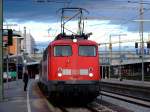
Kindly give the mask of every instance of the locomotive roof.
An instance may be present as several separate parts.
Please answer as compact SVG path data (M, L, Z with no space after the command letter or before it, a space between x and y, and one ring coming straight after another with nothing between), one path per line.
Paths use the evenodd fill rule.
M68 44L75 43L75 41L74 43L72 39L65 39L63 40L55 40L50 43L50 45L63 44ZM94 41L90 40L86 40L78 39L76 43L84 45L96 45L98 44Z

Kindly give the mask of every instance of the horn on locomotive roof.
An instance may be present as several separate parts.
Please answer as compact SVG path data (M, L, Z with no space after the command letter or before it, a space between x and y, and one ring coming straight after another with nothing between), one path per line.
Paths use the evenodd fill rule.
M55 39L55 40L60 39L64 39L69 38L73 39L74 38L81 38L79 37L86 39L89 37L89 34L85 34L84 31L84 21L83 12L90 13L85 9L81 8L77 8L76 7L72 8L62 8L57 11L57 12L61 11L61 32ZM65 24L72 20L74 19L77 19L78 23L77 22L78 28L78 33L76 33L70 29L69 29L65 27L67 25ZM67 35L66 36L65 31L68 31L72 33L72 35ZM71 14L72 13L74 14L70 16L70 15L68 16L67 14Z

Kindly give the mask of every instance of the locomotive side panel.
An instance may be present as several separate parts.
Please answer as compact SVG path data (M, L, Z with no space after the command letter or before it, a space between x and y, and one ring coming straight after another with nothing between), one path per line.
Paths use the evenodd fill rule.
M40 67L41 71L41 78L42 82L46 84L47 82L48 81L50 80L48 78L49 76L50 67L49 69L50 64L49 62L51 55L50 57L50 52L51 52L49 48L51 47L49 45L44 52L43 54L43 58L41 62L41 69Z

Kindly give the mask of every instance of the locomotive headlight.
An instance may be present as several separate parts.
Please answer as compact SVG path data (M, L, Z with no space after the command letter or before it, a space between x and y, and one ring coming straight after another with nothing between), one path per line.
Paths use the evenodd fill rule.
M62 68L60 66L58 69L58 77L61 77L62 75Z
M89 76L92 77L93 77L93 73L89 73Z
M61 77L62 75L62 73L58 73L58 77Z
M77 42L77 39L73 39L73 42Z
M91 66L89 69L89 77L93 77L93 73L90 73L94 70L93 69Z

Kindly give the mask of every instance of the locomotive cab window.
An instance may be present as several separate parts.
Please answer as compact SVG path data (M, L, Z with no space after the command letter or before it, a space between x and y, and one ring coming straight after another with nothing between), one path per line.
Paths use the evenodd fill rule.
M54 46L54 56L71 56L72 55L72 51L71 46L67 45L56 45L58 46Z
M96 46L87 46L83 45L85 46L81 45L83 46L79 46L79 55L82 56L96 56Z

